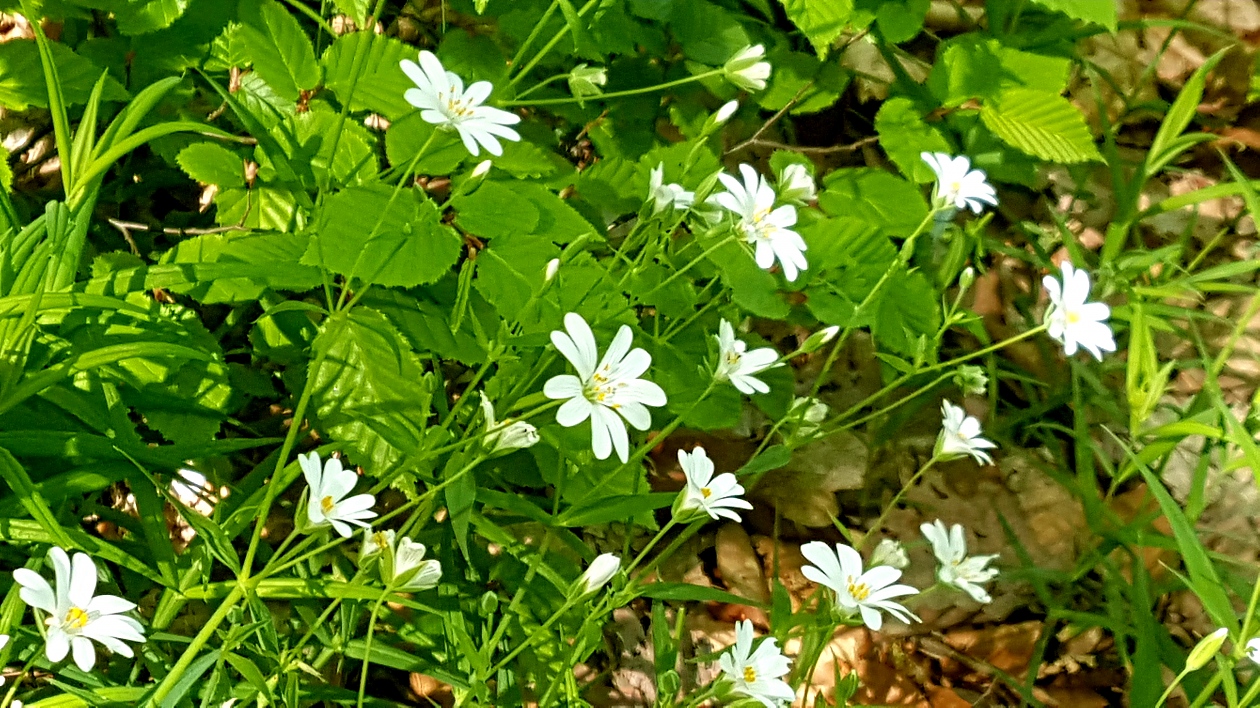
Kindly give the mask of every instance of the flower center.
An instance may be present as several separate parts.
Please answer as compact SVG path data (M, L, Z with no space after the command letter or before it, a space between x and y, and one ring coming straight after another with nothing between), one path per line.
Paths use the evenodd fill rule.
M1067 310L1065 313L1065 318L1069 324L1078 324L1081 320L1081 315L1077 312L1073 310Z
M589 401L615 409L620 408L620 403L610 401L615 395L618 389L624 386L623 382L610 380L605 369L593 374L583 391L584 395Z
M854 600L860 602L865 600L871 595L871 589L864 583L857 583L851 575L848 579L847 588L848 592Z
M750 684L755 682L757 678L757 673L754 667L750 666L746 666L743 671L743 676L744 682Z
M947 193L951 195L958 195L962 189L962 185L961 181L956 180L949 183Z
M382 531L377 531L372 538L377 550L385 550L388 546L388 536Z
M67 628L78 630L84 628L89 623L89 616L86 611L76 606L72 606L66 615L63 621L63 625Z
M724 354L726 365L733 367L737 367L740 363L742 358L741 354L735 351L730 351Z
M708 487L704 487L700 489L703 498L707 499L711 497L712 493L711 489Z
M325 497L319 502L324 513L327 514L331 513L335 507L335 499L330 495Z

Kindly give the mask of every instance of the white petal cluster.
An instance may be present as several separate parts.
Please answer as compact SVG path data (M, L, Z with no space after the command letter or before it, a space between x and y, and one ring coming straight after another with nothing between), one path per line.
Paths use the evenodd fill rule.
M779 198L785 201L807 204L813 201L816 197L816 188L814 180L804 165L797 163L793 163L786 166L779 176L778 192Z
M833 549L827 543L811 542L802 546L801 551L804 557L814 565L805 565L801 571L807 579L831 589L840 610L849 615L860 613L863 623L872 630L878 631L882 626L882 612L887 612L905 623L917 618L904 607L892 599L919 593L916 589L907 585L894 584L902 575L901 570L887 565L875 566L863 572L861 557L855 549L842 544L836 544Z
M781 678L790 672L790 661L781 653L774 638L766 638L753 649L754 634L751 620L742 620L736 624L736 640L734 645L719 657L719 666L727 679L733 683L733 691L757 700L767 708L775 708L791 702L795 697L795 691Z
M462 79L453 72L446 71L438 58L430 52L422 50L419 54L419 64L410 60L401 60L401 68L417 86L405 92L404 99L421 110L421 118L429 123L457 131L471 155L478 156L482 145L491 155L502 156L502 147L498 138L514 141L520 141L520 135L508 126L520 123L520 117L507 111L483 105L493 89L491 82L478 81L465 89Z
M309 487L306 498L307 518L312 529L330 526L343 538L349 538L353 532L352 526L369 527L367 520L378 515L369 509L376 503L372 494L361 494L346 498L358 482L358 475L352 470L344 469L339 458L331 457L321 465L319 454L313 451L305 455L299 455L299 463Z
M967 415L963 409L946 400L942 402L942 427L937 440L934 454L944 460L955 459L969 454L978 464L992 464L992 458L983 450L996 448L996 444L982 437L980 422L974 417Z
M94 641L115 653L130 658L135 654L125 642L144 643L144 629L137 620L123 614L136 608L134 603L113 595L95 595L98 573L95 563L85 553L75 553L72 560L62 548L53 546L48 552L48 558L53 568L55 581L51 586L43 577L28 568L14 570L14 580L21 586L20 597L28 605L46 612L46 657L52 663L60 662L72 651L74 663L85 672L93 668L96 658Z
M772 72L771 64L763 60L765 53L764 45L755 45L743 48L729 59L723 67L726 79L739 88L748 91L760 91L765 89L767 80Z
M910 564L910 560L903 544L894 539L886 538L881 540L872 553L870 560L871 567L888 566L901 570L906 569Z
M739 168L743 179L743 183L728 175L719 173L718 178L728 191L712 196L710 200L733 214L738 220L738 226L746 241L754 247L754 257L759 267L770 269L777 258L783 268L785 276L789 281L794 281L800 271L808 267L804 254L807 247L802 237L789 227L796 225L797 217L795 206L785 205L775 208L775 192L763 178L749 164L741 164Z
M621 562L619 557L610 553L605 553L596 557L580 577L578 581L578 587L582 595L588 594L597 591L609 583L619 570Z
M678 450L678 459L686 479L686 485L678 508L679 512L702 511L714 520L721 517L740 523L740 516L733 509L749 510L753 506L740 496L745 492L733 473L723 473L714 477L715 466L703 447L697 447L690 453Z
M540 438L535 426L523 421L496 421L493 403L483 395L480 400L487 432L483 445L491 454L502 454L517 450L531 447L539 442Z
M585 319L575 313L569 313L564 318L566 332L552 331L551 341L576 369L579 375L558 375L547 381L543 392L550 399L567 399L557 412L557 422L566 427L572 427L590 418L592 423L592 448L597 459L607 459L614 448L622 462L627 462L629 454L629 442L625 421L640 431L650 428L651 416L646 406L659 407L667 403L664 391L655 383L639 378L651 365L651 356L641 348L630 349L633 335L629 327L622 325L601 360L593 334Z
M983 209L985 204L996 206L997 202L995 189L987 182L986 174L981 170L973 170L969 159L965 156L953 157L945 153L934 153L922 152L921 157L935 173L937 179L934 194L934 201L940 205L960 209L969 208L978 215Z
M963 526L956 524L948 529L939 519L932 524L921 524L921 531L930 543L938 563L937 578L941 583L952 586L967 593L977 602L987 603L992 599L981 584L989 582L998 575L998 570L987 567L998 555L967 556L967 548Z
M770 392L769 386L754 375L773 367L779 358L778 352L772 348L762 348L747 352L747 343L735 338L733 326L724 318L719 325L719 332L716 336L718 347L718 359L714 371L715 380L720 382L729 381L737 390L747 395Z
M662 163L650 171L650 180L648 202L652 204L653 213L657 214L671 207L676 210L685 210L691 207L695 198L694 192L687 191L680 185L676 183L664 183L664 164Z
M363 543L359 557L360 564L365 565L369 562L379 562L381 579L390 589L403 592L416 592L436 587L441 577L442 570L439 560L425 560L426 547L405 536L397 540L394 530L377 530L365 529Z
M1089 275L1084 271L1075 269L1069 261L1062 264L1062 282L1049 275L1044 277L1043 284L1049 296L1051 303L1044 316L1049 336L1064 345L1065 355L1072 356L1080 346L1092 354L1097 360L1101 360L1103 352L1115 352L1116 346L1112 333L1106 322L1110 315L1110 309L1105 303L1088 302L1091 286Z

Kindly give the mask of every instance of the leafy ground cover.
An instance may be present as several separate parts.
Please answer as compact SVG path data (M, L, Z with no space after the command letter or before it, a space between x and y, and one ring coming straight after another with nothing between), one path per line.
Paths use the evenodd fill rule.
M1247 2L820 0L409 0L12 0L0 3L0 136L9 158L0 174L0 398L0 706L826 705L1247 706L1260 696L1260 496L1255 483L1257 354L1255 102L1260 11Z

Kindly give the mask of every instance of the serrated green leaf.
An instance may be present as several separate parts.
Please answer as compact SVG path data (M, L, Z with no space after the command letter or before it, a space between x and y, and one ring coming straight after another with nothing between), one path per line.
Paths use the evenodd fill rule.
M875 18L878 26L886 41L893 43L901 43L911 40L922 31L927 13L930 7L930 0L884 0L875 10Z
M289 165L297 165L301 180L311 188L321 184L331 169L334 185L371 180L379 171L378 159L375 149L375 137L366 128L354 121L345 121L335 145L337 154L333 157L334 142L332 138L341 118L323 102L313 102L309 110L291 116L273 128L271 133ZM258 152L258 177L264 181L274 181L281 179L271 159L271 151L260 148Z
M984 39L972 33L961 36L946 43L940 52L938 60L932 69L927 84L937 99L948 106L958 106L971 99L994 99L1009 89L1024 88L1059 94L1065 89L1071 64L1068 58L1031 53L1005 46L995 39Z
M912 100L902 97L888 99L881 107L875 117L875 126L881 146L904 176L918 183L932 182L936 177L931 169L921 158L921 152L952 152L952 148L940 132L925 122Z
M470 155L455 132L441 130L437 127L422 120L418 111L414 111L392 123L386 133L386 155L390 164L401 168L410 164L418 151L428 144L424 154L416 164L415 169L418 173L434 175L449 175Z
M310 41L294 15L274 0L241 0L240 13L246 47L255 69L281 97L295 102L302 91L314 88L320 81L320 70Z
M250 61L250 57L241 23L231 22L213 41L210 48L210 56L206 59L205 69L215 71L223 71L246 66Z
M781 0L788 17L806 36L821 59L825 58L829 51L832 43L846 28L852 16L854 7L853 0Z
M224 189L216 194L214 200L217 207L216 220L220 225L238 225L246 228L290 232L299 230L305 226L304 212L299 209L293 193L287 189L263 186L251 189L243 188Z
M145 34L166 28L182 16L192 0L130 0L117 3L111 8L119 29L123 34L132 36Z
M334 0L334 3L339 10L350 17L359 26L364 26L370 5L370 0Z
M714 251L709 257L720 269L722 280L732 291L732 300L756 316L774 319L786 318L790 308L779 292L777 277L758 267L753 258L740 244L731 242Z
M937 294L925 276L919 272L907 272L902 268L893 275L876 294L872 301L871 310L873 314L872 332L877 345L903 355L912 356L916 354L920 337L925 336L930 350L935 346L934 337L940 325L940 319Z
M1036 157L1066 164L1102 159L1083 116L1068 100L1056 94L1028 89L1013 89L1003 93L994 101L986 102L981 111L981 117L986 126L1008 144Z
M1095 23L1105 27L1112 32L1116 31L1118 24L1117 10L1114 2L1095 0L1033 0L1038 4L1049 9L1062 12L1073 18Z
M177 164L193 179L204 184L225 187L239 187L245 185L244 170L244 160L238 155L224 147L214 143L204 142L191 145L183 149L176 158Z
M167 289L186 294L202 303L248 302L257 300L266 288L271 288L301 292L319 286L321 279L318 269L299 263L306 248L306 239L298 234L230 232L197 236L183 241L162 259L162 264L217 264L223 276L204 280L194 275L192 286L170 285ZM239 266L240 275L231 276L233 266Z
M824 211L835 216L859 218L884 229L892 235L909 236L928 214L928 204L919 187L885 171L868 168L848 168L833 171L824 178L825 189L819 194L818 201Z
M395 39L369 32L355 32L341 37L324 52L321 61L326 73L325 83L343 104L348 101L352 111L369 110L382 114L391 120L396 120L416 109L404 99L405 91L415 86L399 66L402 59L417 60L417 50ZM363 53L357 83L353 71L356 54Z
M690 0L686 2L670 3L670 25L684 53L688 58L705 64L720 65L740 50L753 43L735 14L726 9L706 0Z
M491 238L525 232L533 232L539 221L540 213L530 202L521 199L512 188L495 181L485 181L472 194L453 198L450 205L457 211L456 223L462 229L474 235Z
M462 241L452 229L441 222L441 212L417 190L404 190L395 197L393 189L382 185L350 187L338 193L326 201L320 214L317 228L302 263L315 266L321 265L336 273L380 285L410 287L436 281L458 260Z

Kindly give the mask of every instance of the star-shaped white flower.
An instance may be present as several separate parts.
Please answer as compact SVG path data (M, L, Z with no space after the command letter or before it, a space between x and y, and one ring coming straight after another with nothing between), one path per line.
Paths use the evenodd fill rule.
M422 50L419 54L419 64L410 60L400 61L402 69L417 86L405 92L404 99L421 110L421 118L429 123L457 131L467 149L474 157L479 155L479 144L494 156L502 156L502 147L497 137L519 142L521 136L509 126L520 122L520 117L507 111L483 105L493 89L491 82L477 81L465 90L462 79L453 72L446 71L438 58L430 52Z
M716 380L720 382L729 380L734 387L742 393L749 395L769 392L769 386L753 375L773 367L779 358L778 352L771 348L761 348L747 352L747 344L741 340L736 339L732 325L724 319L719 324L719 333L716 337L719 350L714 375Z
M794 700L795 692L781 677L790 673L790 661L781 653L774 638L766 638L753 650L754 633L751 621L745 620L736 623L736 640L729 650L719 657L719 666L727 679L733 682L733 691L757 700L767 708L776 708Z
M678 508L680 512L702 511L714 520L723 517L739 523L741 518L733 509L752 510L752 505L740 496L745 492L733 473L723 473L714 477L715 466L702 446L689 453L679 449L678 458L686 479L686 487L682 493L682 500Z
M676 183L664 184L664 164L662 163L650 171L650 181L648 201L653 205L653 213L657 214L671 207L677 210L686 210L692 206L695 197L694 192L684 190L682 186Z
M394 551L396 532L388 529L374 531L370 528L364 528L363 532L364 540L359 555L359 563L363 564L369 560L384 556L392 556Z
M426 548L423 544L417 543L406 536L399 540L393 555L391 588L406 592L416 592L436 587L441 577L442 569L439 561L425 558Z
M1097 360L1101 360L1103 352L1115 352L1116 346L1112 333L1106 322L1110 314L1110 309L1106 304L1098 302L1088 302L1091 286L1089 275L1085 271L1075 269L1070 262L1063 262L1062 267L1062 282L1048 275L1043 278L1043 283L1051 302L1043 318L1048 327L1047 333L1052 338L1064 345L1065 354L1070 356L1076 353L1078 346L1090 352Z
M990 581L998 575L999 570L985 567L999 556L985 555L968 557L964 530L961 525L956 524L947 529L939 519L932 524L921 524L921 531L928 540L938 561L937 577L940 582L957 588L965 592L978 602L987 603L991 601L991 597L981 585Z
M299 455L299 463L309 487L306 498L307 516L311 528L319 528L331 525L338 534L347 539L354 533L351 525L368 528L368 520L378 515L369 509L375 504L374 496L366 493L346 498L357 483L358 475L352 470L344 469L339 458L331 457L322 465L318 453L313 451L306 455Z
M539 442L540 438L535 426L524 421L496 421L493 403L483 394L480 401L485 420L487 433L482 446L493 454L500 454L531 447Z
M743 48L729 59L723 67L727 80L736 86L747 91L760 91L765 89L767 80L771 74L772 68L771 64L762 60L765 55L765 48L761 44Z
M816 196L816 187L813 178L803 164L793 163L786 166L779 177L779 198L785 201L792 201L807 204L813 201Z
M646 406L659 407L668 403L664 391L655 383L639 378L651 365L651 356L641 348L630 349L633 335L629 327L624 325L618 331L603 358L599 359L594 335L585 320L577 313L568 313L564 319L566 332L552 331L551 341L576 369L579 376L557 375L546 382L543 393L550 399L568 399L557 412L556 420L563 426L572 427L590 418L592 422L592 448L597 459L607 459L614 448L622 462L627 462L629 454L629 441L624 421L640 431L650 428L651 416Z
M918 619L893 598L915 594L919 591L907 585L893 584L903 575L901 570L885 565L873 567L863 573L861 557L855 549L842 544L836 544L833 550L827 543L811 542L801 547L802 555L814 565L805 565L801 571L807 579L829 588L834 592L837 605L846 614L860 613L863 623L872 630L878 631L882 625L882 612L887 612L903 622Z
M62 548L53 546L47 553L55 575L55 587L50 585L44 578L30 569L20 568L14 571L14 579L21 586L20 597L26 604L47 612L46 657L51 662L58 663L72 651L74 663L85 673L93 668L96 658L93 641L120 655L130 658L135 654L125 642L144 643L144 629L137 620L123 614L136 608L134 603L113 595L94 596L98 576L96 564L85 553L74 553L73 563Z
M796 224L797 217L795 206L785 205L775 208L775 193L766 181L749 165L742 163L739 167L744 183L724 173L717 176L728 191L713 196L709 199L734 214L739 219L738 226L746 241L754 246L756 263L763 269L770 269L777 258L783 268L785 276L789 281L795 281L799 271L808 268L804 253L807 248L801 236L790 228Z
M935 448L935 454L944 460L955 459L969 454L979 464L992 464L992 458L983 450L997 448L996 444L982 437L980 422L974 417L967 415L963 409L946 400L942 402L942 427Z
M1246 643L1246 653L1249 659L1256 664L1260 664L1260 638L1253 638Z
M995 189L987 182L986 174L981 170L972 170L970 161L966 156L952 157L945 153L934 153L922 152L921 157L935 173L937 180L934 192L934 200L942 205L948 205L958 209L967 208L978 214L983 210L985 204L996 206L997 202Z

